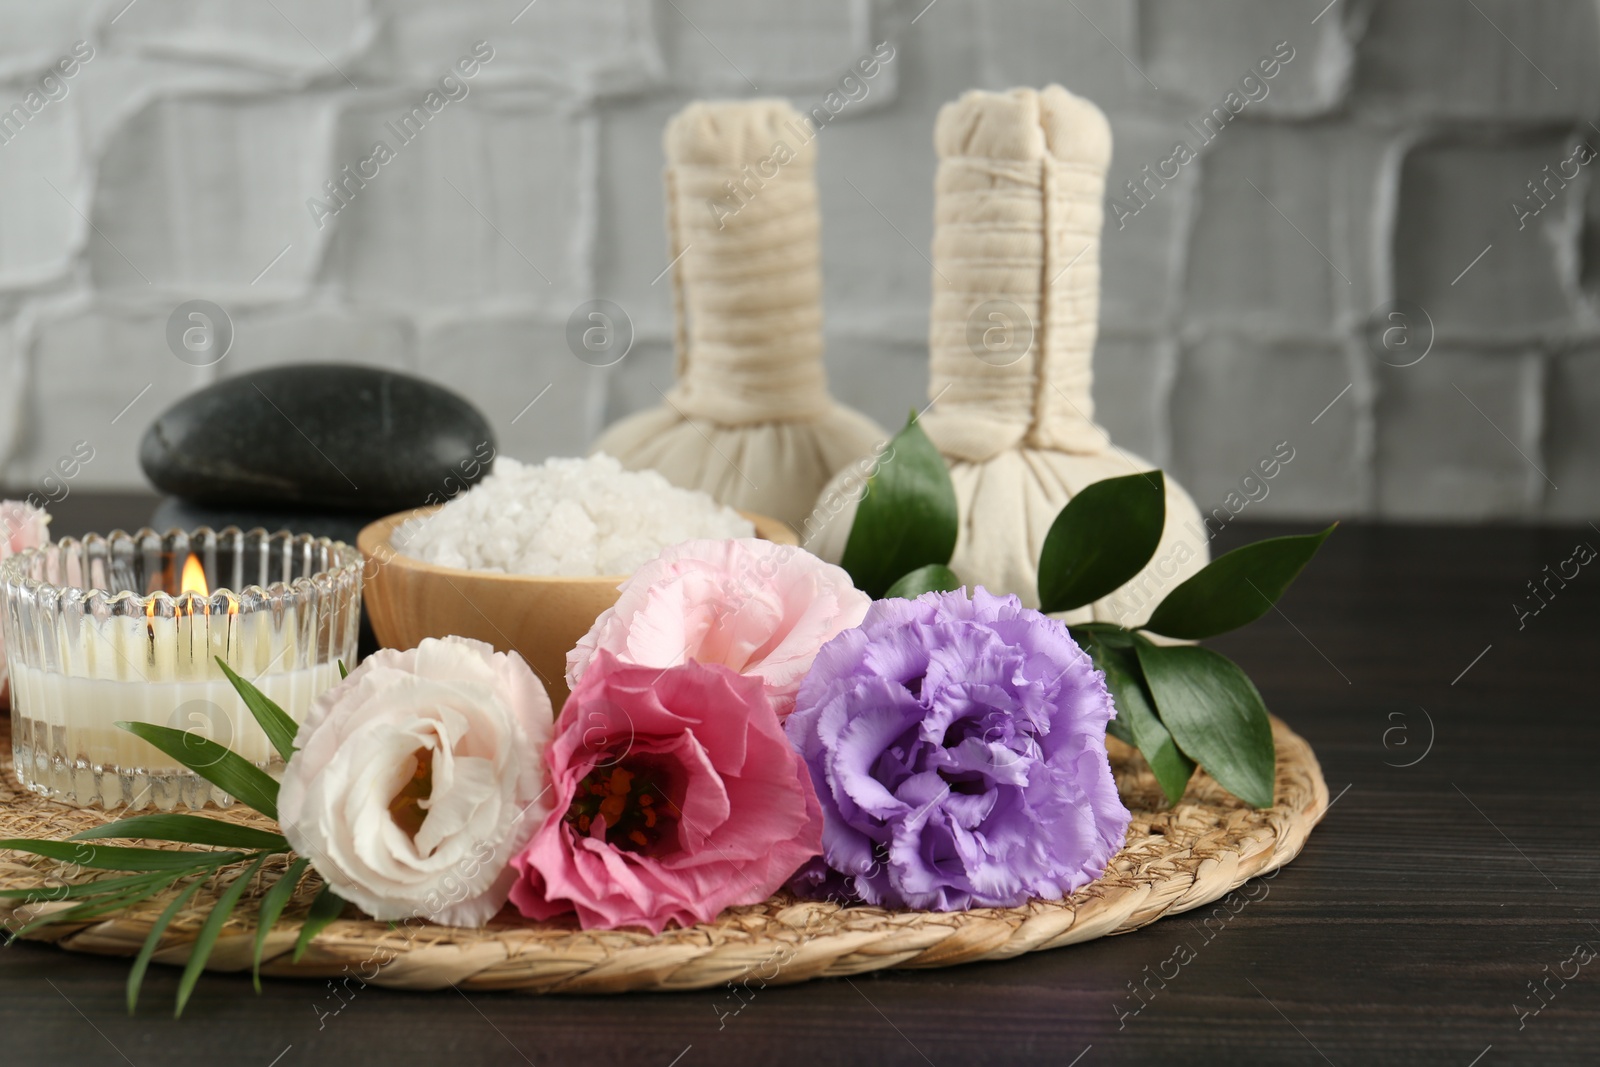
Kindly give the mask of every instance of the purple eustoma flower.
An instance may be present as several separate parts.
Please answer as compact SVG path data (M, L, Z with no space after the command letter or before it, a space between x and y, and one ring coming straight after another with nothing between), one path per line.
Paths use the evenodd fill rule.
M1015 906L1034 898L1061 898L1100 875L1123 842L1130 816L1117 794L1106 751L1105 730L1115 711L1103 678L1061 623L1023 606L1015 596L998 597L980 589L874 602L861 626L841 633L822 646L785 728L808 766L824 811L824 856L801 871L790 884L803 895L856 899L881 906L936 910Z

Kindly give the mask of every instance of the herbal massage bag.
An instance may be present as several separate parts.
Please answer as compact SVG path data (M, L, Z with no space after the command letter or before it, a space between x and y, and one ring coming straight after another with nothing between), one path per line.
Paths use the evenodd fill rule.
M872 420L836 402L828 393L823 361L820 256L814 137L802 115L783 101L695 102L672 119L665 132L666 182L677 330L677 381L662 405L623 419L602 433L592 451L610 453L631 469L654 468L676 485L706 491L723 504L801 525L830 476L887 436Z
M920 423L949 464L961 512L960 534L950 566L964 582L1019 595L1028 606L1038 607L1036 566L1043 541L1057 513L1073 495L1096 481L1149 469L1151 465L1115 446L1093 420L1092 355L1097 329L1102 202L1111 146L1109 125L1097 106L1055 85L1041 91L970 92L941 109L935 128L937 169L930 334L932 408ZM1208 556L1198 512L1187 493L1168 477L1166 531L1150 565L1123 589L1067 617L1137 625L1169 589L1204 565ZM842 557L855 507L837 498L852 471L846 471L823 493L816 512L835 517L807 529L807 547L833 562ZM1010 332L1012 345L989 346L994 330Z

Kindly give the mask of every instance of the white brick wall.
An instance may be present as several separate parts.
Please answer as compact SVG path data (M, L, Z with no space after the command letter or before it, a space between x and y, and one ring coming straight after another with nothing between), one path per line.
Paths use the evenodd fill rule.
M300 360L350 360L420 373L469 395L494 422L509 455L580 452L606 420L656 402L673 366L659 139L665 120L695 95L785 94L804 110L820 103L856 59L887 39L896 57L818 138L830 372L837 394L889 424L925 396L933 115L964 88L1060 82L1104 106L1116 136L1111 192L1159 161L1281 40L1296 50L1271 85L1120 229L1108 210L1097 406L1121 443L1173 468L1205 509L1285 438L1297 456L1252 515L1368 515L1410 519L1592 519L1600 509L1600 190L1588 163L1521 226L1511 206L1583 139L1600 150L1600 13L1576 0L1078 0L549 0L136 0L0 0L0 120L21 105L23 122L0 129L0 453L6 485L26 488L79 438L98 449L78 485L137 486L136 441L152 416L180 393L217 377ZM633 317L635 349L616 367L590 368L566 349L567 315L591 297L616 301ZM190 368L167 350L166 318L191 298L224 305L236 326L232 352L215 367ZM482 39L495 53L407 144L389 132ZM395 153L319 225L306 204L383 139ZM1425 309L1403 353L1378 347L1395 299ZM41 82L80 40L95 50L70 78ZM1400 367L1431 333L1437 342L1419 365Z

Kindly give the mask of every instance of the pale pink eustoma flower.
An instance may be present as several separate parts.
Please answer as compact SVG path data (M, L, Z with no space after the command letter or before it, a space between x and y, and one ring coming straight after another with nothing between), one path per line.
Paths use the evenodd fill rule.
M6 500L0 502L0 560L26 549L40 546L49 542L48 526L52 517L44 510L24 501ZM2 633L0 635L0 695L4 695L8 685L9 670Z
M621 587L617 604L603 613L567 658L567 682L575 689L599 649L608 651L625 663L664 668L691 660L722 665L738 673L756 677L767 686L780 720L793 709L796 694L820 647L837 634L861 623L872 601L869 596L854 587L846 572L800 548L752 539L694 540L670 547L635 572Z

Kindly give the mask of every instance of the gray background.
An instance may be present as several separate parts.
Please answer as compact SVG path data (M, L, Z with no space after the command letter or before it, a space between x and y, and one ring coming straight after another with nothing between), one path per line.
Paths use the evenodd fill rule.
M506 454L530 459L579 452L608 419L652 403L671 380L671 316L660 183L662 124L695 96L783 95L809 110L880 40L893 43L896 58L819 136L829 363L835 394L890 424L925 394L934 113L966 88L1062 83L1106 109L1115 135L1111 193L1155 163L1280 41L1296 50L1270 87L1119 229L1109 210L1096 392L1101 417L1120 444L1170 468L1208 510L1281 440L1296 457L1244 515L1526 520L1600 515L1600 354L1600 199L1587 164L1565 185L1551 180L1537 216L1528 186L1600 134L1600 21L1590 0L934 0L451 0L140 0L0 2L0 113L14 106L82 39L96 54L0 145L0 447L7 485L30 489L81 439L97 451L71 487L138 487L137 437L171 399L218 376L297 360L356 360L422 373L471 396L495 422ZM344 164L354 164L480 38L493 44L494 60L321 229L306 204ZM615 300L631 315L637 340L618 366L593 369L570 355L564 337L567 314L593 296ZM167 317L190 298L226 307L236 333L221 363L194 369L168 351Z

